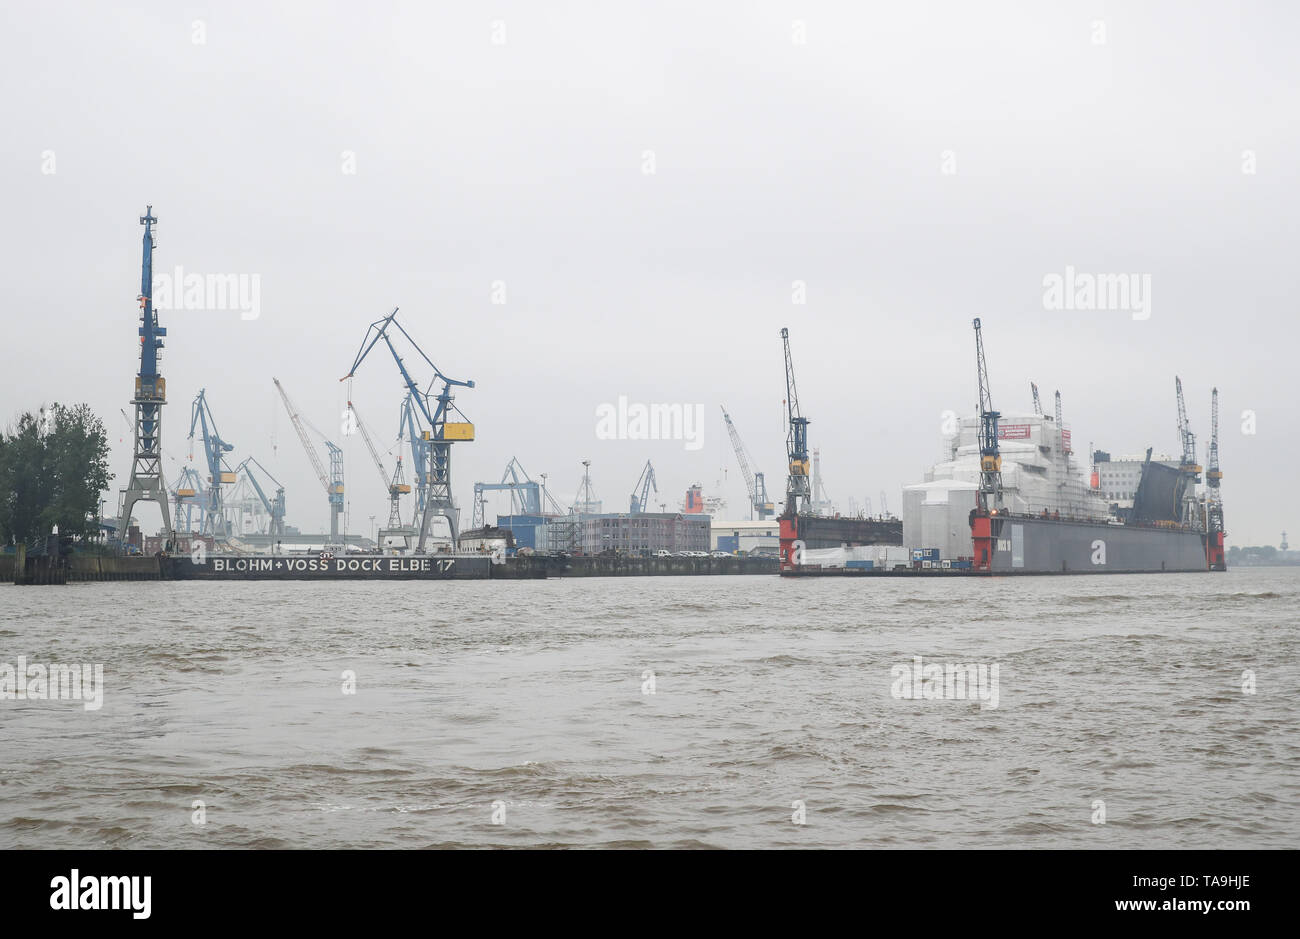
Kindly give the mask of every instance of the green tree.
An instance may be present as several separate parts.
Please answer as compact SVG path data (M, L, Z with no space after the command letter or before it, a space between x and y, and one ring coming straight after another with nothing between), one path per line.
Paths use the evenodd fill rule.
M48 535L56 524L60 533L85 537L96 533L100 491L107 489L112 476L107 471L109 451L105 426L87 405L64 406L57 403L39 415L24 412L7 433L0 433L0 540L7 544L20 541L31 542Z

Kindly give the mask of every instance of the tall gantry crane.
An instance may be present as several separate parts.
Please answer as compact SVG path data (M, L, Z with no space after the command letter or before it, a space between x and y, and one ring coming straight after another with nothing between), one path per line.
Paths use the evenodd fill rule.
M1043 416L1043 412L1041 402L1038 386L1033 382L1031 382L1031 386L1034 412L1036 416Z
M657 483L655 477L655 473L651 461L647 460L645 465L630 497L630 514L646 513L650 506L650 492L653 488L654 495L658 495Z
M249 456L236 467L235 473L243 473L249 481L269 516L268 535L282 537L285 533L285 489L273 475L253 457ZM277 487L274 499L269 499L252 470L250 464L262 472Z
M1063 418L1062 398L1059 389L1055 393L1055 420L1057 432L1060 438L1061 443L1060 448L1063 455L1067 458L1072 455L1072 444L1070 435L1065 429Z
M433 515L446 517L450 528L451 543L454 548L458 537L458 513L451 493L451 443L459 441L473 441L475 426L466 419L459 421L449 420L455 414L465 417L454 404L453 387L474 388L474 382L451 379L443 374L396 319L398 307L390 314L370 324L350 371L340 381L350 379L377 343L382 339L391 353L408 391L428 426L422 433L429 444L430 462L426 499L416 552L424 553ZM394 326L411 345L433 373L427 391L422 391L411 375L393 343L389 328ZM437 381L443 382L437 395L431 394Z
M196 427L200 432L208 473L201 532L220 540L228 538L230 534L230 527L225 515L222 486L235 483L237 476L225 463L224 454L233 451L234 446L220 437L206 395L206 389L201 389L193 402L191 426L188 438L192 450Z
M145 228L142 251L141 288L137 299L140 308L139 319L140 358L132 402L135 411L132 467L127 487L123 490L116 537L123 541L130 525L132 511L137 501L152 501L159 504L162 517L162 537L169 547L173 537L167 490L162 469L162 409L165 404L165 379L160 375L158 366L167 330L160 325L151 297L153 288L152 267L152 252L155 246L153 226L157 221L150 204L139 221Z
M774 514L774 506L767 495L764 473L752 470L752 457L742 441L734 424L724 405L722 411L728 434L745 481L750 506L751 520L755 518L766 520Z
M1197 522L1199 513L1199 506L1194 485L1201 482L1202 467L1196 462L1196 441L1188 419L1181 379L1176 375L1176 391L1178 418L1178 426L1182 449L1180 464L1180 470L1186 481L1183 498L1182 520L1185 525Z
M977 499L980 512L991 511L990 499L993 503L992 511L1002 503L1001 459L999 445L999 425L1000 413L993 408L980 320L976 317L973 321L976 343L980 427L979 432L981 477Z
M316 474L327 494L330 512L331 542L337 543L339 536L339 517L342 513L344 501L344 482L342 450L329 440L324 441L329 454L330 470L328 477L319 456L308 435L304 420L289 398L278 378L272 378L281 397L292 424ZM318 436L324 436L313 427Z
M787 446L788 468L787 487L784 514L790 517L796 517L810 508L808 504L812 496L810 482L810 464L807 440L807 426L810 421L802 416L799 406L790 346L787 328L782 328L781 333L783 342L787 391L786 401L787 419Z
M411 492L411 486L405 483L402 472L401 455L397 455L397 467L391 479L384 466L382 459L367 426L356 409L352 401L347 400L347 409L352 415L379 474L381 483L387 491L390 503L389 527L400 527L400 497Z

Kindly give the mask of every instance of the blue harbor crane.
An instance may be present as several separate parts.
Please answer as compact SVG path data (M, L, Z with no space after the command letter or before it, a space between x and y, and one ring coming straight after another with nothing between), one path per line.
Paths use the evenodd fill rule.
M995 507L1001 504L1002 492L1001 459L999 445L999 426L1000 413L993 408L980 319L975 317L973 324L975 333L979 392L979 419L980 467L981 473L978 494L978 507L981 513L989 511L991 499Z
M377 343L383 340L391 353L413 402L418 408L427 426L420 434L429 444L430 464L427 477L427 493L416 552L424 554L433 515L446 517L450 528L451 544L455 548L458 537L458 514L451 493L451 446L453 442L474 440L474 427L454 404L453 387L474 388L474 382L452 379L443 374L396 319L398 307L389 314L371 323L349 372L339 381L350 379ZM422 390L410 373L394 343L390 327L395 327L432 371L427 390ZM437 395L433 394L436 382L442 382ZM458 414L463 419L458 421L449 419Z
M516 458L512 457L505 469L499 483L474 483L474 504L473 527L477 528L486 525L485 492L509 491L511 500L510 515L539 516L542 511L541 486L530 477Z
M195 531L193 514L195 507L200 510L199 524L202 524L202 507L206 498L205 488L200 475L192 466L184 466L172 494L175 505L176 530L191 534Z
M654 468L648 459L630 497L630 514L646 513L650 506L650 493L652 489L657 497L658 491Z
M205 389L201 389L193 402L191 426L188 438L192 445L196 428L200 430L209 474L202 523L200 531L219 540L227 539L230 533L228 521L225 516L222 489L222 484L234 484L237 475L225 465L224 454L233 451L234 446L220 437L209 405L206 399Z
M253 457L249 456L236 467L236 474L242 472L249 481L270 518L268 534L275 537L282 537L285 533L285 489L273 475ZM276 488L274 499L269 499L252 470L250 464L262 472Z
M150 205L139 221L145 228L142 251L141 288L138 296L140 355L133 402L135 412L132 466L127 487L123 490L117 532L118 539L124 543L135 504L139 501L158 502L161 512L164 550L170 549L173 533L168 502L168 493L162 470L162 409L165 403L165 380L159 373L158 367L166 329L159 324L152 300L152 252L155 246L153 227L157 220Z

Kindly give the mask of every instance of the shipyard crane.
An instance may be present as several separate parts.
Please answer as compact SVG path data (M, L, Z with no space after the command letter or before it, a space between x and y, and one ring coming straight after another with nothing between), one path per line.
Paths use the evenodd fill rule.
M1218 393L1217 388L1212 389L1211 435L1205 475L1208 490L1207 525L1207 560L1211 570L1226 570L1226 559L1224 553L1224 536L1225 532L1222 501L1220 487L1223 474L1220 470L1218 436L1219 416Z
M233 451L234 446L220 437L206 395L206 389L201 389L193 402L191 426L188 438L192 448L196 427L200 432L209 476L204 502L204 510L200 532L221 540L228 538L230 533L224 510L222 484L234 484L237 475L225 465L224 454Z
M411 488L402 478L401 456L397 456L397 468L391 479L383 465L382 459L367 426L356 409L352 401L347 400L347 409L352 415L378 472L382 486L387 490L390 503L390 527L400 527L400 496L411 492ZM392 519L398 519L395 524Z
M646 513L650 505L649 494L652 488L657 497L658 492L654 469L651 463L648 459L630 497L630 514Z
M774 507L767 493L764 474L752 469L753 461L724 405L722 411L729 436L746 484L752 519L766 520L774 514Z
M1189 477L1189 481L1194 483L1200 481L1199 477L1202 469L1196 462L1195 448L1195 436L1191 429L1187 415L1182 384L1180 378L1176 375L1176 391L1178 418L1178 430L1182 448L1180 470Z
M451 487L451 443L458 441L473 441L475 428L454 405L453 387L474 388L474 382L451 379L444 375L396 319L398 307L389 314L371 323L349 372L339 381L350 379L377 343L382 339L391 353L408 391L428 426L421 436L429 442L430 460L426 499L416 552L424 553L433 515L446 517L450 528L451 544L454 549L458 536L458 512L453 501ZM389 327L395 327L410 344L433 373L427 391L422 391L411 375L393 342ZM436 381L442 381L442 387L436 396L431 393ZM448 420L454 414L460 414L462 421Z
M512 457L505 469L499 483L476 483L474 487L474 506L473 527L478 528L487 524L484 506L486 499L484 494L489 492L509 491L511 501L510 515L522 515L539 516L542 511L541 486L529 476L516 457Z
M258 461L250 455L235 470L236 474L243 473L250 483L269 516L268 534L274 537L282 537L285 533L285 490L282 484ZM274 499L269 499L252 470L250 464L262 472L277 487Z
M1061 445L1060 449L1064 456L1068 458L1073 453L1070 435L1066 431L1064 426L1063 417L1062 398L1058 389L1055 393L1055 420L1057 432L1060 437Z
M999 445L999 431L998 424L1001 414L993 408L980 319L975 317L972 324L975 332L979 394L979 406L980 428L979 432L981 477L978 494L978 507L982 513L990 510L989 500L993 500L995 512L1002 499L1001 459Z
M890 516L888 505L886 492L883 489L880 493L881 514L882 518Z
M1031 386L1033 402L1033 407L1035 415L1039 416L1043 416L1043 412L1038 387L1035 382L1031 382Z
M162 517L162 534L165 546L170 547L173 531L162 464L162 409L166 402L166 382L158 369L167 329L160 325L151 297L153 290L152 253L156 245L152 228L158 221L149 205L138 221L145 229L142 240L141 288L137 300L139 307L139 366L134 385L133 459L128 483L121 495L117 537L123 544L131 521L132 511L137 501L152 501L159 504Z
M797 397L797 391L787 327L781 329L784 350L786 386L788 478L784 514L789 517L797 517L801 510L807 512L812 495L810 483L810 465L807 441L807 426L809 422L801 413Z
M193 512L196 507L200 510L200 526L202 522L202 508L206 497L201 476L192 466L184 466L172 492L175 508L174 518L177 532L192 534L194 530Z
M344 500L344 485L342 451L332 441L324 440L330 458L330 472L328 477L318 454L307 433L305 422L277 378L272 378L281 397L292 424L319 480L327 494L330 512L331 541L336 544L339 536L339 517L342 512Z

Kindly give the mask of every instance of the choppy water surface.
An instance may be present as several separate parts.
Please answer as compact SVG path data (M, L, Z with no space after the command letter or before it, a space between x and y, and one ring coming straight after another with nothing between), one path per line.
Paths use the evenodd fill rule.
M775 577L682 577L466 583L93 584L56 588L0 587L0 662L104 663L106 690L99 712L73 702L0 701L0 847L319 847L534 846L899 847L1300 847L1300 667L1297 663L1300 568L1206 574L961 580L783 581ZM890 668L924 661L999 665L998 708L967 701L897 699ZM345 670L356 672L356 694L342 693ZM194 800L205 802L206 824L193 824ZM1242 693L1245 670L1254 671L1256 694ZM806 825L792 822L797 799L805 806Z

